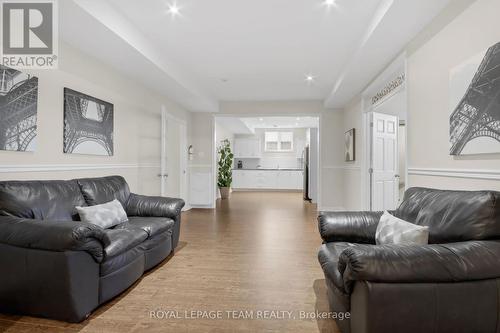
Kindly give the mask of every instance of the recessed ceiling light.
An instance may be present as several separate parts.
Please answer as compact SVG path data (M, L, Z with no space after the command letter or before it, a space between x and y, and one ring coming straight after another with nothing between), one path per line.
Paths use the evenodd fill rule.
M300 119L300 117L297 117L296 120L299 121Z
M324 5L326 5L328 7L334 6L335 5L335 1L337 0L326 0L324 1Z
M174 17L180 15L180 8L177 3L178 2L174 2L168 5L168 13Z
M263 118L259 118L259 121L263 122L261 121L265 120Z
M308 85L310 85L314 84L315 80L316 80L316 76L315 76L311 74L307 74L306 76L305 74L305 80Z

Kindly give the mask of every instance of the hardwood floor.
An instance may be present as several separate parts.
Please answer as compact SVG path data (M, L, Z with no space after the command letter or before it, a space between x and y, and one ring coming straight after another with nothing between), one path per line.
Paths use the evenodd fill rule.
M183 215L181 243L174 256L157 268L148 273L125 293L94 312L88 320L79 324L70 324L51 320L29 317L0 315L0 332L237 332L339 332L332 320L300 319L300 312L310 313L328 311L323 274L317 260L317 250L321 243L316 224L316 210L314 205L303 202L300 193L248 192L235 192L231 199L219 202L216 210L191 210ZM195 319L186 318L185 310L193 318L190 311L221 311L222 319ZM177 312L181 318L151 318L151 311L155 311L156 317ZM285 319L270 318L266 319L256 318L260 315L283 315ZM244 310L250 319L236 318L243 315ZM218 314L202 312L201 315ZM229 315L226 311L237 311Z

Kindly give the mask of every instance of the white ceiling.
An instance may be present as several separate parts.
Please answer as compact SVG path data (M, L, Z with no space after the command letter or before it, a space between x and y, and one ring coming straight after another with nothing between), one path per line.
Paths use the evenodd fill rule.
M319 128L319 117L239 117L232 117L222 116L216 118L217 124L223 126L226 130L231 132L234 134L254 134L256 129L282 129L305 128Z
M220 100L324 100L327 107L341 107L373 79L435 15L439 13L450 0L337 0L334 7L328 8L323 4L324 0L176 0L182 12L180 17L173 17L167 12L172 0L73 0L61 2L61 34L65 41L116 67L125 73L138 79L193 111L217 111ZM307 85L304 77L309 74L316 77L313 85Z

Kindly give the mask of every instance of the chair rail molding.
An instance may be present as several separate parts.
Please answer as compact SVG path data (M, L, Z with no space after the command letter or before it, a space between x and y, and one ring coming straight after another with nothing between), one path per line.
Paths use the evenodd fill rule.
M321 167L324 169L328 169L345 170L361 170L361 167L356 165L325 165Z
M0 173L9 173L32 172L42 172L65 171L97 170L120 169L128 169L151 168L160 168L160 164L20 164L18 165L0 165Z
M471 179L494 180L500 180L500 170L473 169L456 169L434 168L423 168L417 167L415 168L408 168L408 175L434 176L439 177L462 178Z

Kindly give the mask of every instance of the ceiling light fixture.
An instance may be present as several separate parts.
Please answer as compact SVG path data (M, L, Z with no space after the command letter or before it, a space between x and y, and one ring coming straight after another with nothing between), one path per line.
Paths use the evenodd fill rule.
M324 5L328 6L326 7L331 7L335 5L335 1L337 0L325 0L324 3Z
M180 8L177 3L178 2L174 2L168 5L168 12L172 17L179 16L180 14Z
M305 75L305 82L309 85L313 85L315 82L316 78L317 77L310 74L306 74L308 75Z

